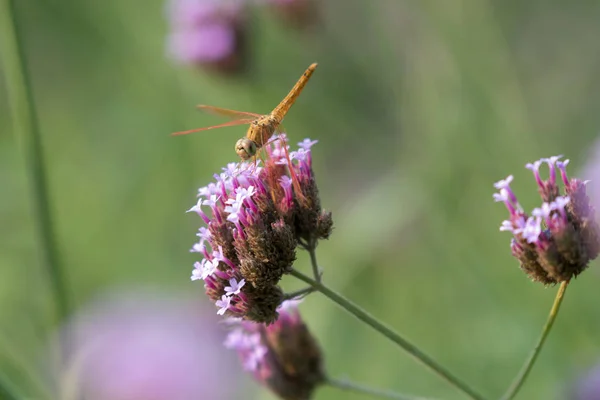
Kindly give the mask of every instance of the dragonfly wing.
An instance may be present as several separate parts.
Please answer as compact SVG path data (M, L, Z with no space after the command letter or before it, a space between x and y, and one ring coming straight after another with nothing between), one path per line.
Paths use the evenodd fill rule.
M225 116L233 118L251 118L255 119L262 116L261 115L253 113L233 110L217 107L206 105L198 105L197 108L206 112L213 114Z
M183 135L192 133L197 132L213 129L224 127L241 125L245 124L249 124L256 119L254 118L248 118L244 119L239 119L220 124L212 126L176 132L172 133L173 136Z

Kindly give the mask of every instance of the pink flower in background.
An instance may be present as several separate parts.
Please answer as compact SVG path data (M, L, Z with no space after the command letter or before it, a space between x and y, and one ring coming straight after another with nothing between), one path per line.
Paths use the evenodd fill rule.
M224 3L229 4L229 8L223 7L221 12L234 16L240 10L235 8L241 4L240 2L231 2L216 0L169 0L167 3L167 9L166 11L169 22L175 26L182 28L186 27L191 28L210 21L214 19L216 13L220 10L219 3Z
M591 369L579 380L573 392L573 400L600 400L600 364Z
M587 192L590 198L591 203L597 208L600 208L600 140L598 140L591 146L592 148L582 172L582 178L590 182L587 186Z
M69 356L61 381L68 383L64 390L74 395L69 398L92 400L190 400L197 399L226 400L239 398L236 394L235 361L225 355L220 346L222 338L212 312L207 312L193 302L159 292L118 292L105 296L83 307L63 331L64 346Z
M180 62L188 64L198 63L207 63L218 62L229 57L234 52L236 39L234 30L222 23L211 23L211 24L200 26L195 29L187 29L175 31L169 35L169 50L172 57Z
M169 27L166 42L166 48L168 56L175 61L182 64L198 66L215 70L220 72L231 73L239 72L246 65L248 24L246 16L250 13L249 7L271 8L283 22L286 27L290 25L301 29L315 25L318 19L318 10L316 0L167 0L166 8L166 15Z
M300 29L312 26L318 21L319 15L316 0L262 0L266 3L270 5L284 22Z
M212 68L226 72L234 72L241 67L242 62L244 27L244 1L240 0L170 0L167 4L167 16L170 27L170 32L167 38L167 52L172 59L181 63L198 65Z

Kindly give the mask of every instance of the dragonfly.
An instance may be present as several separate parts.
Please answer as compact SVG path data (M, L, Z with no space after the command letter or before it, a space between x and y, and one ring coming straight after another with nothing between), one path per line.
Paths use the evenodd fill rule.
M224 127L248 124L250 125L247 131L246 136L238 140L235 145L235 151L242 160L245 161L255 156L260 149L268 142L275 132L278 132L282 122L287 113L302 91L318 65L317 63L313 63L305 71L284 99L268 114L264 115L248 112L239 111L206 105L198 105L197 107L202 110L211 113L236 118L228 122L212 126L199 128L183 131L173 133L174 136L182 135Z

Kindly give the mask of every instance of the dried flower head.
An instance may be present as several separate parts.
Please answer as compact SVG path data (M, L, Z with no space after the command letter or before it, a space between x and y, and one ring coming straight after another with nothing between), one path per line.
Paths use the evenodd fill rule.
M543 202L540 208L534 209L530 215L524 212L510 186L512 175L494 185L500 192L494 194L494 200L504 202L510 214L510 219L503 221L500 230L512 232L514 236L511 243L512 254L521 262L521 268L534 280L548 285L569 280L587 268L589 261L595 259L599 253L599 228L595 220L595 211L590 202L586 193L586 183L576 178L569 179L566 170L569 160L559 161L561 156L541 159L525 166L532 170ZM549 177L545 180L541 178L539 168L543 163L549 166ZM564 186L564 193L561 197L557 179L558 170Z
M191 280L204 280L207 294L219 308L219 314L268 323L275 321L277 317L277 308L283 299L283 293L277 285L283 275L290 272L296 256L296 245L315 246L318 239L326 238L330 235L332 226L331 214L321 210L316 183L311 166L311 147L316 141L305 140L298 151L289 152L283 137L266 146L267 157L264 167L246 163L228 165L221 174L215 176L217 181L199 189L198 203L189 210L197 213L207 225L198 231L199 242L194 245L191 251L201 253L204 257L202 261L195 263ZM203 205L210 208L210 217L202 210Z
M167 4L167 15L170 26L170 32L167 39L167 52L175 60L184 64L192 64L210 68L223 72L237 72L242 66L244 59L246 24L244 18L244 1L238 0L170 0Z
M247 321L233 320L231 323L233 327L225 342L226 347L236 350L241 358L244 368L252 373L257 380L268 387L282 399L291 400L309 400L315 388L325 380L325 375L323 369L321 352L316 341L302 320L298 311L296 301L286 301L281 305L278 321L268 326Z

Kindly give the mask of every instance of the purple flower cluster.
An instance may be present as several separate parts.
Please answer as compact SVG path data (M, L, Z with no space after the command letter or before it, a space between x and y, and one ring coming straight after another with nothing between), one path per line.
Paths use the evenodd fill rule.
M326 379L323 369L321 352L315 340L302 320L297 309L297 301L284 301L280 307L278 320L269 326L248 321L230 320L232 329L229 333L225 343L226 347L237 351L245 369L253 374L256 380L268 387L282 398L296 400L309 400L314 389Z
M244 44L243 40L245 28L244 17L244 0L170 0L167 5L167 14L170 25L170 32L167 39L167 51L173 59L184 64L192 64L210 67L227 72L237 71L241 67Z
M219 307L218 314L247 319L258 322L271 323L277 319L277 309L284 297L278 283L283 275L290 272L296 256L295 250L298 245L305 247L315 246L318 239L328 238L332 228L331 214L321 209L316 182L312 171L311 148L316 142L308 139L300 143L299 150L290 152L283 136L264 147L268 156L262 168L256 163L229 164L220 175L215 175L216 181L198 190L198 202L188 211L197 213L208 226L200 228L197 234L199 240L190 251L202 254L204 258L195 264L191 280L203 280L207 295ZM210 213L205 212L203 207L210 208Z
M586 182L574 178L569 180L566 170L569 160L560 161L561 155L542 159L525 166L533 172L543 202L541 207L534 209L530 215L524 212L510 186L513 179L512 175L494 185L500 191L494 194L494 200L504 202L511 217L503 222L499 230L511 232L514 236L511 243L512 254L521 262L521 268L534 280L548 285L569 280L583 271L591 260L595 259L600 251L599 228L595 220L595 210L591 205L586 192ZM542 163L549 166L549 177L545 180L541 178L539 170ZM561 196L557 180L557 169L564 185L564 195Z

